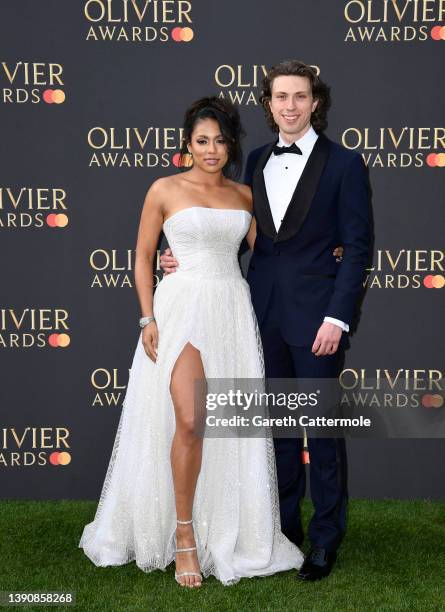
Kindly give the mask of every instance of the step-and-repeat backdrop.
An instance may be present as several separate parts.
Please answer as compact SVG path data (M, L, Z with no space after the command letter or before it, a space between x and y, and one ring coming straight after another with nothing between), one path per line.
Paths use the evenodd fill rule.
M1 376L0 472L2 498L97 498L109 459L139 332L139 309L133 280L136 234L145 193L154 179L178 171L182 117L187 106L200 96L216 94L238 103L246 131L245 152L272 139L258 100L264 70L283 59L296 58L315 66L333 89L328 136L363 155L371 174L375 227L375 251L359 328L352 338L342 376L344 385L369 404L383 402L378 382L407 381L384 400L409 410L432 411L439 423L443 418L444 220L445 150L443 62L445 46L445 0L283 0L273 3L266 0L70 0L11 0L2 2L0 25L0 128L2 156L0 186L1 278L0 324ZM444 498L445 440L430 435L427 439L353 439L349 441L350 495L371 497Z

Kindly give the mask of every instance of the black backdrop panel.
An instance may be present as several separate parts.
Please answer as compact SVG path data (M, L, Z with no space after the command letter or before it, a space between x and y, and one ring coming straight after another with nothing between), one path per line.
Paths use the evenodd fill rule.
M445 283L443 240L443 201L445 149L443 65L445 3L439 0L382 2L374 1L283 0L273 4L264 0L167 2L138 0L43 1L13 0L2 3L0 26L0 86L2 158L0 186L0 219L2 266L0 314L0 345L2 362L0 471L3 498L97 498L107 466L138 334L139 307L132 281L137 228L145 194L153 179L175 172L184 110L190 102L206 94L221 94L239 103L246 132L245 151L272 139L257 99L264 69L285 58L299 58L315 66L333 89L328 136L363 154L371 174L376 239L374 262L358 331L353 335L345 366L356 379L375 378L387 370L392 377L399 371L441 383L435 395L443 398L443 287ZM442 439L356 440L350 440L350 493L360 497L444 498L444 443Z

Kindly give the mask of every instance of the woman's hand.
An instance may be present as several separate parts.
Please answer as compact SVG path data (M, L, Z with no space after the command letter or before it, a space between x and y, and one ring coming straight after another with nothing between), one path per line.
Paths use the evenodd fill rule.
M341 262L343 258L343 256L344 250L342 246L338 246L333 252L333 256L336 257L336 262Z
M157 325L155 321L153 321L145 326L142 331L142 343L144 347L146 353L151 360L156 363L157 356L158 340L159 338Z

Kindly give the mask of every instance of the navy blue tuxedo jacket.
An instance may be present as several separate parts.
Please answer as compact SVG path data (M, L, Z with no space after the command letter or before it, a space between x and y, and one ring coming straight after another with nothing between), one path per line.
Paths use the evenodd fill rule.
M276 140L251 152L247 161L245 181L253 190L254 212L257 224L257 236L247 276L254 307L260 327L266 311L274 284L280 295L282 334L286 342L298 346L311 346L326 315L348 323L352 323L363 289L363 284L370 255L371 233L370 191L367 170L361 156L333 142L321 133L317 140L290 202L278 232L274 225L266 190L263 171ZM332 254L335 246L344 246L343 262L338 263Z

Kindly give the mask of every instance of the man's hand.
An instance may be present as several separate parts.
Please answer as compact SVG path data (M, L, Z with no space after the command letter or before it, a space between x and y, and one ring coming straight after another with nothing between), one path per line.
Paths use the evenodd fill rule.
M163 271L166 275L171 273L176 272L176 269L179 265L177 261L172 254L171 249L167 248L161 256L160 259L160 266Z
M331 355L336 352L342 335L342 330L338 325L328 322L323 322L319 329L315 340L312 347L312 352L317 356Z

